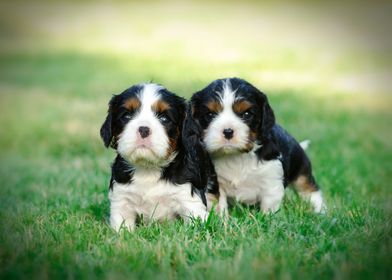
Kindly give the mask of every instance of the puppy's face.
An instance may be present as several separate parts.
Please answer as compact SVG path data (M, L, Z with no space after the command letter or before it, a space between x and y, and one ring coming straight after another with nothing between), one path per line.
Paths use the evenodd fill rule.
M109 104L108 115L101 129L101 135L106 146L110 145L117 150L120 155L134 165L144 165L163 166L170 162L174 157L176 153L178 142L180 141L181 129L185 111L185 103L183 99L170 92L160 85L154 84L143 84L133 86L122 93L113 97Z
M204 89L194 94L191 101L192 105L193 117L202 128L203 132L202 138L208 151L214 155L225 154L248 152L256 148L263 143L263 138L268 136L275 121L273 113L268 103L266 96L253 86L245 81L237 78L216 80Z

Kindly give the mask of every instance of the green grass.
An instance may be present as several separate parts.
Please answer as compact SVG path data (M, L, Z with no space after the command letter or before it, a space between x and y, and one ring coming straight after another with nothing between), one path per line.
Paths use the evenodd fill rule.
M293 279L389 279L392 273L392 216L390 183L392 179L392 132L390 128L392 117L392 97L379 77L388 72L392 63L384 51L367 50L351 43L332 50L316 44L295 46L262 39L241 34L255 44L243 44L222 48L225 42L230 40L230 34L223 33L220 48L233 51L240 56L204 57L199 49L190 54L181 39L191 37L181 32L171 41L149 38L158 21L164 25L172 22L169 12L149 23L142 20L151 11L142 5L136 5L137 17L128 21L140 28L140 45L156 40L164 41L158 50L133 48L128 51L109 51L115 49L113 41L92 37L93 45L102 41L104 48L87 51L83 37L92 30L84 27L101 23L83 10L93 4L68 5L52 3L44 9L64 10L51 21L59 22L71 14L80 26L76 35L60 28L55 34L30 13L25 17L32 20L26 29L41 26L36 33L22 29L4 10L0 8L1 20L9 28L0 29L0 38L8 38L0 52L0 278L111 278L130 279L135 278L238 279L260 279L264 278ZM110 164L115 152L105 149L99 137L99 128L104 119L107 103L111 95L136 82L153 80L186 97L216 78L235 75L245 78L267 92L279 122L299 140L308 139L312 141L308 153L314 165L315 175L323 190L329 209L327 215L316 215L289 189L281 210L274 215L263 215L255 209L236 204L226 225L214 214L205 225L200 223L186 225L181 221L161 224L141 225L133 232L114 233L108 225L109 203L107 198ZM218 13L220 5L212 5L212 10L195 5L195 14L180 5L181 15L174 24L189 23L193 30L199 31L206 27L205 19L212 31L220 31L240 7L243 13L235 23L248 27L259 24L256 9L233 5L225 7L225 16ZM280 21L285 15L267 5L266 22ZM119 15L123 24L128 4L122 3L111 12ZM8 4L8 9L20 11L14 15L21 19L26 7ZM341 86L340 81L353 76L357 77L352 87ZM157 3L152 12L158 16L161 9L167 12L166 4ZM361 84L369 72L377 74L372 83ZM206 52L214 54L215 40L213 45L206 43ZM41 40L31 40L36 34ZM83 23L84 14L90 18ZM330 60L325 63L326 52ZM21 46L18 42L29 42Z
M118 67L116 73L102 79L102 72L117 65L116 58L85 57L73 54L2 57L3 71L7 70L1 105L2 118L0 123L1 145L1 173L2 187L0 191L1 223L0 245L1 275L20 277L27 275L53 277L152 277L157 276L202 278L217 275L229 278L244 277L257 278L263 276L282 278L351 277L367 278L371 276L386 278L390 274L391 232L391 216L389 183L391 179L391 147L389 126L391 113L367 96L341 95L328 96L284 91L270 93L270 99L279 121L299 139L309 138L313 141L309 153L314 165L316 176L324 191L330 210L326 216L313 215L306 205L289 192L281 211L275 215L265 217L253 209L236 207L227 225L223 226L218 218L214 217L205 225L185 225L180 221L172 224L141 226L133 233L115 234L107 225L108 211L107 189L109 176L109 164L114 156L113 152L105 150L99 138L98 131L104 116L110 88L124 87L135 81L127 81L127 72ZM207 81L173 85L180 94L183 86L193 91L205 85ZM88 67L74 68L79 61L93 62L95 67ZM16 75L11 68L23 69L32 75ZM391 101L388 96L376 96L384 102Z

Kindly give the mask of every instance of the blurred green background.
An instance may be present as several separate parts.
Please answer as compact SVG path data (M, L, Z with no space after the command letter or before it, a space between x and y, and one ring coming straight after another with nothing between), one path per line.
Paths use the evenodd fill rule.
M117 277L212 277L218 275L232 279L236 276L255 278L262 276L283 278L310 277L387 277L391 272L391 200L390 183L392 179L391 103L392 43L390 33L392 6L389 2L346 2L299 1L295 2L175 1L100 1L0 1L0 224L0 276L9 277ZM244 78L264 91L269 97L279 122L299 140L310 139L312 143L309 154L331 211L326 217L313 217L293 195L289 195L284 208L274 217L263 217L249 209L239 213L227 228L208 228L214 238L202 238L193 245L182 245L201 233L181 227L181 222L174 225L156 225L150 232L145 227L133 234L116 235L107 227L109 165L115 154L105 149L99 137L99 128L104 119L109 98L135 83L154 81L187 98L214 79L233 76ZM253 231L254 215L263 225L257 235ZM283 228L289 239L282 239L277 230Z

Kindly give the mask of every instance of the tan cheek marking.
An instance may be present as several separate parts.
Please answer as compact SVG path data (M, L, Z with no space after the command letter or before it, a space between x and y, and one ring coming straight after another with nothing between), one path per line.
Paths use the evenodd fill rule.
M252 104L250 102L246 101L240 101L233 104L233 111L238 114L241 114L245 112L251 108L252 106Z
M251 141L255 141L257 136L257 133L254 131L250 131L249 134L249 140Z
M156 101L153 105L152 103L152 110L157 113L161 113L165 111L170 109L170 105L164 101L160 100Z
M206 105L208 109L212 112L218 113L222 111L223 110L222 106L219 102L215 101L211 101L206 104Z
M253 149L254 145L254 143L252 142L248 142L245 147L242 151L243 152L249 152Z
M131 111L138 110L136 109L140 108L141 104L140 100L134 97L127 99L124 104L123 106L128 110Z
M248 142L245 147L245 151L248 152L252 150L254 146L254 141L256 140L257 134L256 132L252 131L250 131L248 137Z
M169 138L169 146L166 155L166 159L167 159L176 151L178 142L178 138L180 131L178 127L176 133L175 138Z
M300 175L295 181L294 183L299 192L301 192L308 193L317 191L318 189L313 183L309 182L309 180L306 176Z

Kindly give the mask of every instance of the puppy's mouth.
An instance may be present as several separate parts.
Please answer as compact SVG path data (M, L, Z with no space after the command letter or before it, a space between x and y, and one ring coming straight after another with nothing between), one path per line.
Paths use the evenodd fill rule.
M140 144L139 144L135 146L134 151L137 150L142 150L144 149L153 151L151 150L153 150L151 144L147 144L144 143Z
M142 144L137 146L130 152L128 157L127 157L130 162L135 165L146 166L155 166L160 164L162 160L162 158L158 156L152 148L151 146L147 146Z
M220 157L230 155L234 155L243 153L247 153L253 149L254 145L252 142L242 143L234 143L231 141L226 141L226 142L214 147L214 148L209 150L209 151L213 157Z
M153 147L152 148L152 143L150 138L145 138L137 137L137 138L134 144L135 148L136 149L141 148L145 148L152 149Z
M127 157L126 157L129 162L135 166L138 166L146 168L154 168L166 166L171 162L176 155L176 153L173 153L168 156L162 155L155 149L153 145L149 144L141 143L136 145L135 145L133 149L129 152Z
M226 143L222 145L219 148L215 149L212 151L211 152L212 155L217 157L226 155L230 155L235 154L242 153L243 149L242 147L241 147L237 144L230 143Z
M153 157L154 158L158 158L160 157L156 154L155 150L152 145L146 144L137 144L139 145L135 145L135 147L130 151L129 155L137 158L141 158L145 157L149 158Z
M225 150L229 150L227 151L232 150L239 149L239 145L228 141L226 143L222 144L220 149Z

